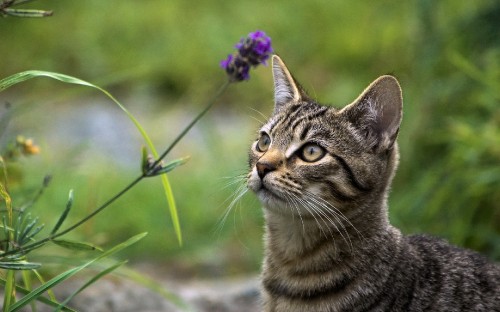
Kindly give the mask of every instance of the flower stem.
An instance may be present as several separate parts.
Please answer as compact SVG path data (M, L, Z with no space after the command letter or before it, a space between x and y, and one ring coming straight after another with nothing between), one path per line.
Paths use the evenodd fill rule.
M185 135L208 111L216 102L216 101L225 91L230 84L232 82L228 80L224 83L207 104L207 106L194 118L174 140L158 158L155 162L152 167L154 167L160 163L168 154L175 146Z
M35 242L15 249L9 250L0 254L0 258L21 252L35 249L50 241L68 233L72 231L86 222L102 211L127 192L142 180L147 177L153 174L154 169L169 153L176 145L189 131L209 110L216 102L217 99L223 94L230 84L231 83L228 79L214 95L207 104L205 108L193 119L156 160L149 171L143 173L126 186L120 191L88 215L66 229Z

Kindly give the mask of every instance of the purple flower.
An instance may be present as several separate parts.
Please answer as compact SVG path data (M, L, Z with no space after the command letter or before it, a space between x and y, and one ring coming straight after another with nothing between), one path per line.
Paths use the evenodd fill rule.
M227 69L230 65L233 59L233 55L229 54L227 58L228 59L223 60L220 62L220 66L225 69Z
M255 67L261 64L267 65L266 62L273 50L271 44L271 38L267 36L264 31L257 31L249 34L246 38L242 38L235 46L238 51L235 56L230 54L228 58L220 62L220 66L225 69L231 81L240 81L249 79L249 71L251 67Z

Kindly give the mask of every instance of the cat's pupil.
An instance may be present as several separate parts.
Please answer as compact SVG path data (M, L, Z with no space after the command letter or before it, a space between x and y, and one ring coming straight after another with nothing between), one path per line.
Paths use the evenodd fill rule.
M259 139L259 140L257 143L257 150L260 152L264 152L268 149L271 142L270 136L264 133L263 133Z
M321 147L316 144L312 143L307 143L302 149L302 153L301 158L305 161L310 162L314 162L320 160L325 154L325 150Z

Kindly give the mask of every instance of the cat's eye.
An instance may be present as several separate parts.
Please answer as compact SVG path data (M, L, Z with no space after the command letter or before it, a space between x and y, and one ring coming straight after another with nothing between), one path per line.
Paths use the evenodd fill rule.
M318 145L313 143L309 143L305 145L304 145L300 151L299 150L299 155L301 159L307 162L315 162L319 160L324 157L325 153L326 153L324 149Z
M269 147L271 142L271 138L266 133L262 133L256 145L256 149L260 152L265 152L267 151Z

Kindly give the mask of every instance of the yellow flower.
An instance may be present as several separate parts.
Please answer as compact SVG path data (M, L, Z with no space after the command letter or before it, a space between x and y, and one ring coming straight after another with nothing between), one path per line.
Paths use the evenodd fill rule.
M35 155L40 153L40 147L37 145L35 145L33 139L30 138L26 139L24 137L20 136L17 139L17 143L20 147L21 149L21 153L24 155Z

